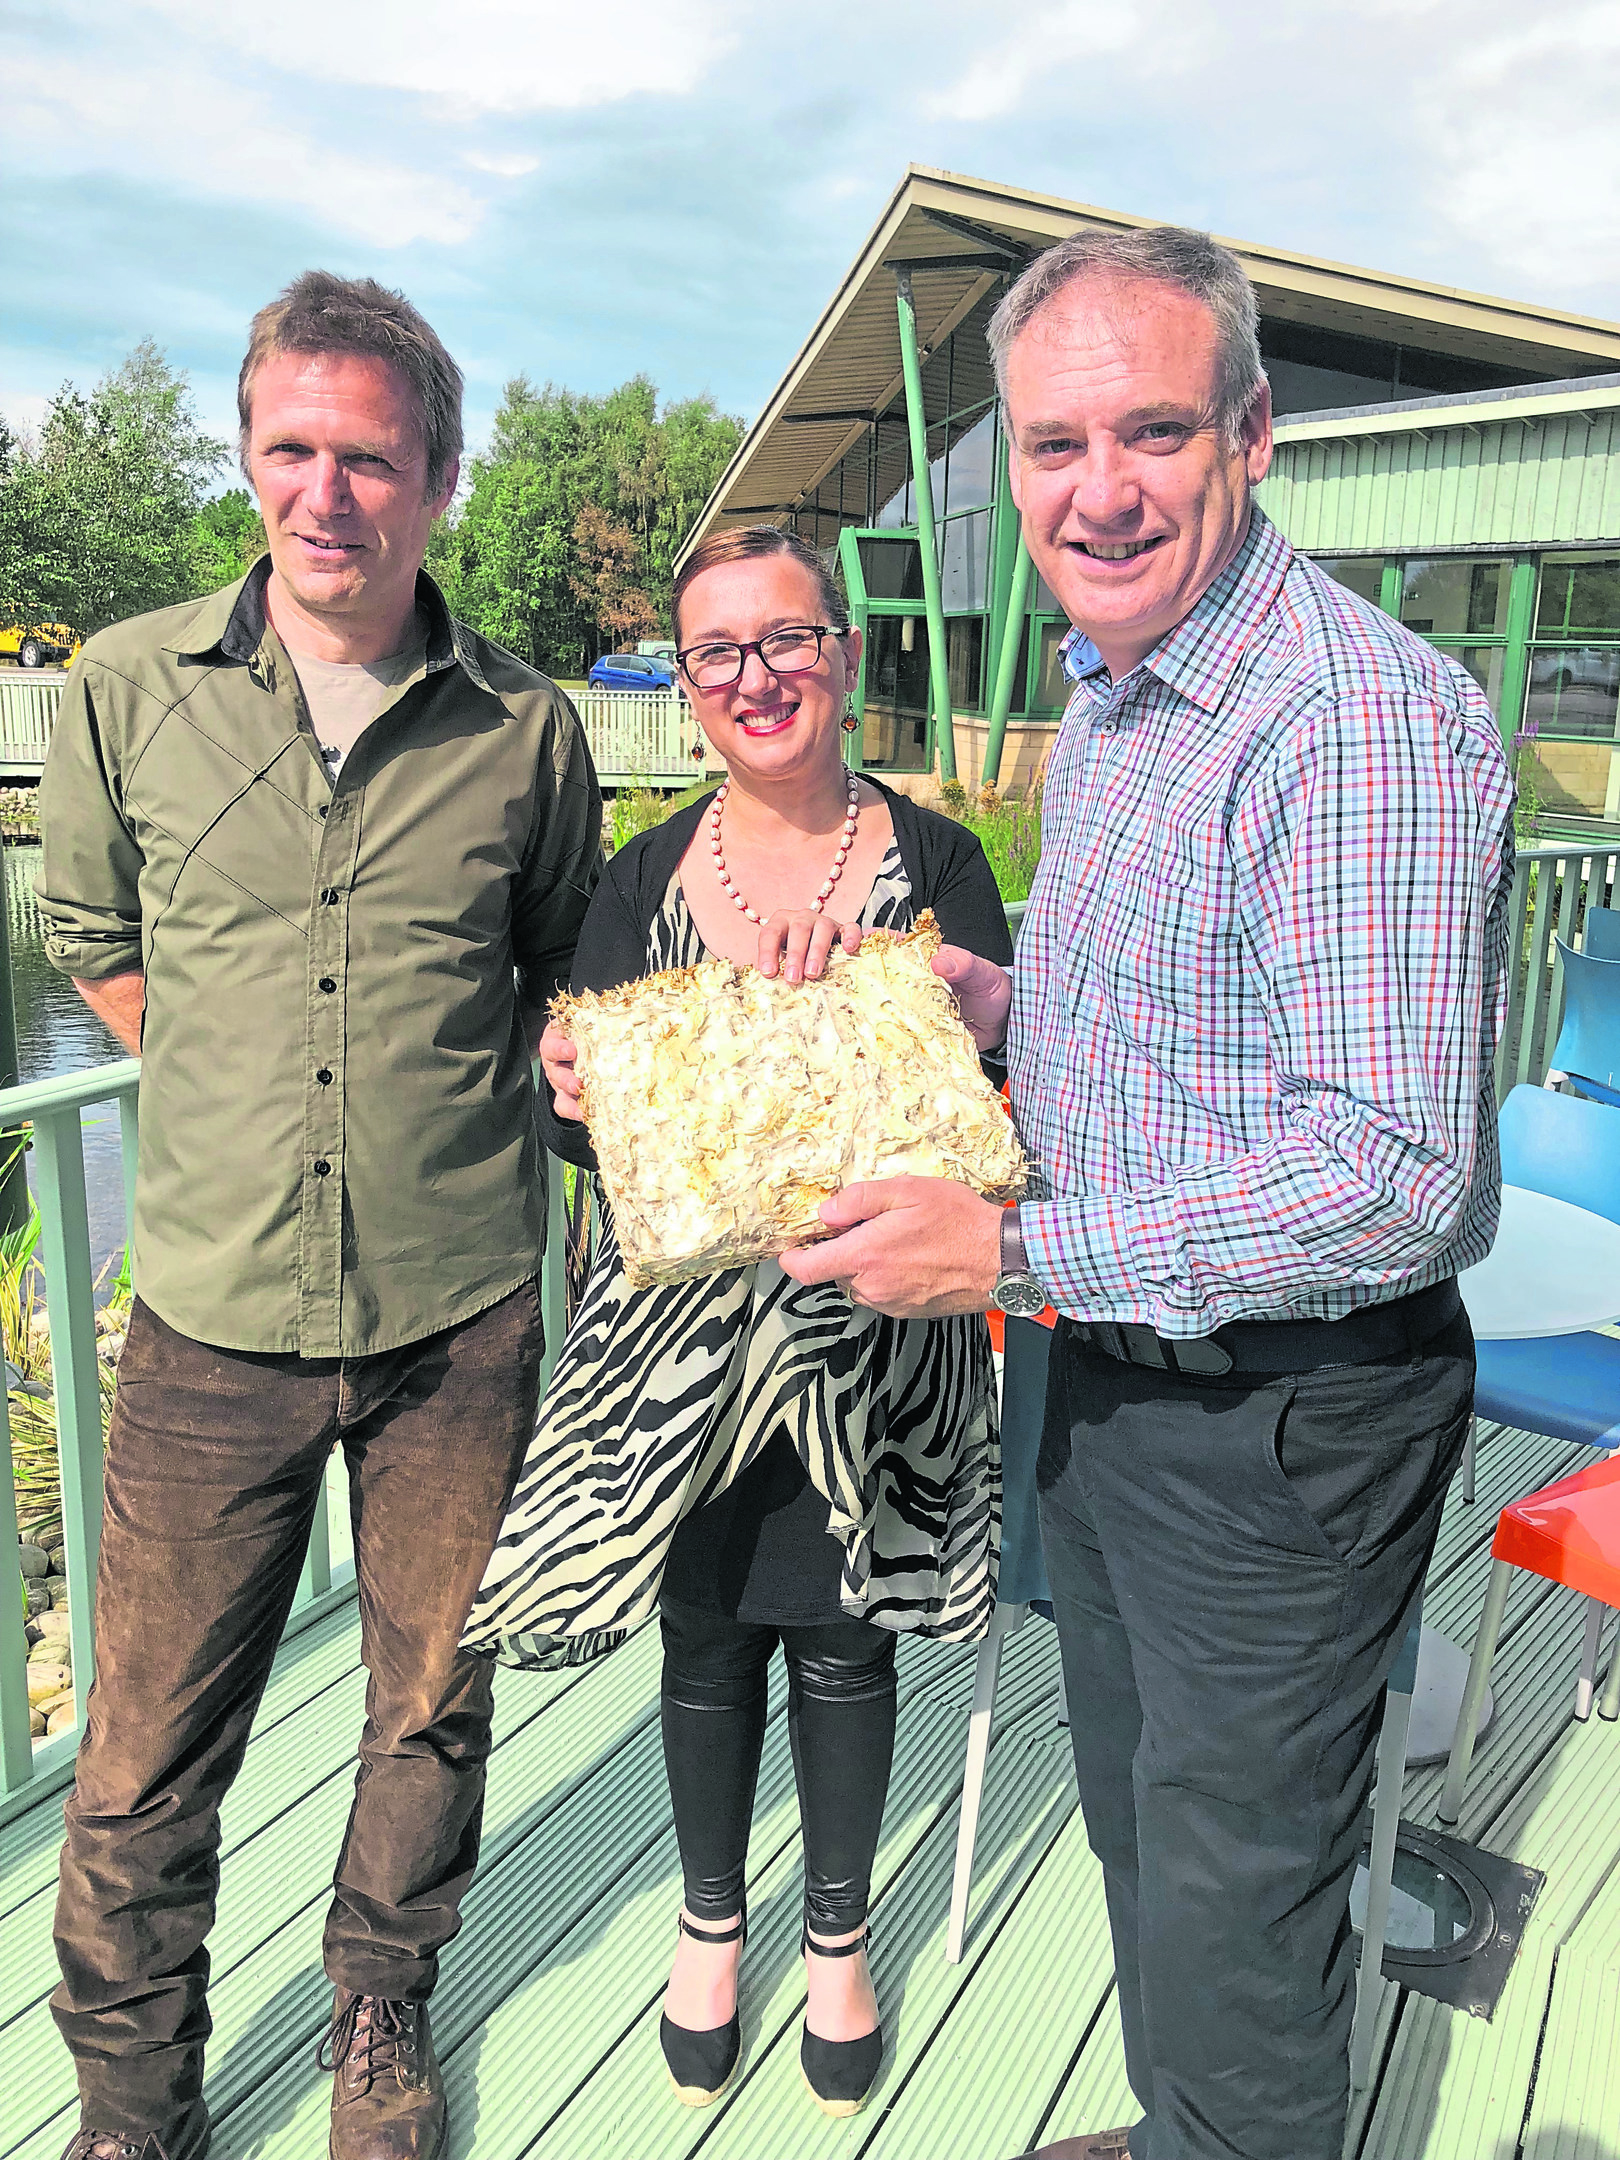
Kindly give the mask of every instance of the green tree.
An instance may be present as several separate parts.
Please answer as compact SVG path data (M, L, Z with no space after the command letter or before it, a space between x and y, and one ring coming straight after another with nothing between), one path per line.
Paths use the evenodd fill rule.
M192 521L190 545L194 590L201 595L239 580L266 549L267 540L262 518L245 488L232 488L204 503Z
M742 422L718 412L711 398L686 400L659 413L656 388L647 376L637 376L602 397L586 396L520 376L508 383L486 452L471 461L469 491L458 511L437 529L429 558L457 613L522 657L558 675L580 674L600 652L667 628L673 557L742 435Z
M62 621L84 635L132 615L188 598L197 590L192 530L208 483L224 459L227 446L201 431L186 378L148 338L85 396L69 383L53 398L35 443L14 449L0 483L0 609L10 621Z

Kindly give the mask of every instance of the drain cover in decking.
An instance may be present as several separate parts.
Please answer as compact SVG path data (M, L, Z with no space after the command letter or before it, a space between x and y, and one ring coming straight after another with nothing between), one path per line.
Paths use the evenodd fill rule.
M1383 1970L1386 1977L1414 1991L1487 2019L1493 2014L1545 1875L1402 1819L1398 1833ZM1351 1917L1359 1935L1367 1900L1367 1847L1365 1842L1351 1892Z

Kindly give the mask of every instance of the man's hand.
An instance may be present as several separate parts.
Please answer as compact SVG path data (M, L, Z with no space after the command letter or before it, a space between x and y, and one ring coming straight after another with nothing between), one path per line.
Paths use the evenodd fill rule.
M836 942L850 955L859 950L863 933L858 922L839 922L823 912L784 909L772 913L759 928L757 970L769 978L779 973L789 984L821 977L832 947Z
M548 1084L552 1090L554 1111L560 1120L584 1122L579 1102L581 1086L576 1069L577 1047L555 1022L548 1022L540 1038L538 1054Z
M934 957L932 970L949 984L955 996L964 1022L981 1052L986 1053L1000 1049L1006 1040L1011 997L1011 976L1008 970L958 947L946 945Z
M951 1180L907 1176L852 1184L825 1202L819 1213L836 1236L780 1255L782 1269L803 1284L839 1281L857 1302L899 1319L934 1318L986 1310L999 1273L1001 1207Z
M88 1007L117 1038L133 1057L141 1055L141 1030L144 1011L144 970L137 969L97 980L73 978L74 986Z

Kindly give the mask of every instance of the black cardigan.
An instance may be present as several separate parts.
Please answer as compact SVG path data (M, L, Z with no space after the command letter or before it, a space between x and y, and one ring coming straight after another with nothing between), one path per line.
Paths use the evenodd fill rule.
M571 979L572 991L604 991L646 973L649 929L664 900L670 879L712 803L712 793L626 844L607 863L580 930ZM1003 902L978 838L956 821L922 807L865 774L886 800L916 912L931 908L946 941L1007 967L1014 956ZM557 1119L543 1079L536 1095L537 1124L546 1146L565 1160L594 1171L596 1164L584 1124ZM985 1059L986 1071L998 1086L1005 1070L999 1060Z

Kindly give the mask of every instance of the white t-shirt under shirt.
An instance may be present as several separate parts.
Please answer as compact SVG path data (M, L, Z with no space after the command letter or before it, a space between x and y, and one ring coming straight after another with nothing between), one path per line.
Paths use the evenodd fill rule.
M398 653L366 664L332 663L287 646L310 716L318 748L331 780L335 782L349 751L397 690L425 661L426 641L420 621L411 627L412 642Z

